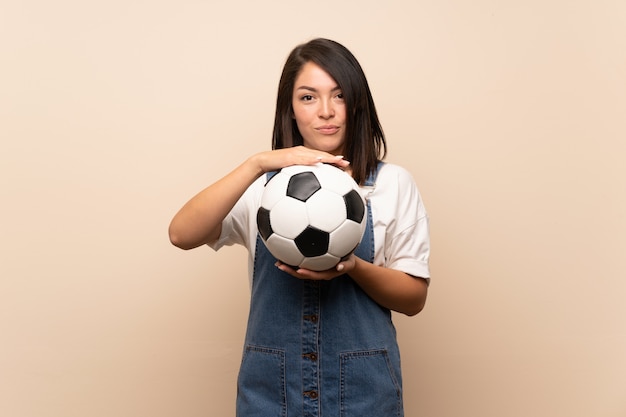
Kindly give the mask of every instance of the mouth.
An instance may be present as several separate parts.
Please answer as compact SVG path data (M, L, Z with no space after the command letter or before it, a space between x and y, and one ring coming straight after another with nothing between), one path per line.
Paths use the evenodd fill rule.
M338 132L340 128L338 127L340 126L332 125L324 125L316 128L314 129L317 131L322 134L327 135L332 135Z

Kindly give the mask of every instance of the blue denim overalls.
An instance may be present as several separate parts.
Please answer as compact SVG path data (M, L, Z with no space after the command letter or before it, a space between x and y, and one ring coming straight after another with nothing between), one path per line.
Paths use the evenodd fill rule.
M279 270L274 264L276 260L266 248L261 239L257 237L250 311L242 361L238 379L237 417L403 417L400 357L390 311L375 302L346 274L329 281L299 280ZM373 261L374 247L371 207L367 201L368 216L365 234L355 253L364 260ZM366 181L366 186L374 186L377 172Z

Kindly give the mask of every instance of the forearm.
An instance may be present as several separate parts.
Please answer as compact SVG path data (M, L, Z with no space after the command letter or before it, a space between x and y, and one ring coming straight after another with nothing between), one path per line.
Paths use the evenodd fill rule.
M191 249L219 238L222 221L245 191L263 172L249 159L222 178L200 192L185 204L174 217L170 223L169 232L170 241L176 246L183 249Z
M375 301L381 305L392 310L411 316L415 315L423 309L426 301L428 287L427 283L424 279L413 277L401 271L374 265L355 256L355 267L348 273L366 293Z
M312 165L318 163L331 163L343 168L347 167L350 163L339 156L298 146L279 150L262 152L252 156L224 177L203 190L186 203L175 216L170 224L169 231L170 240L174 245L183 249L190 249L218 239L221 231L221 223L248 187L264 173L292 165Z

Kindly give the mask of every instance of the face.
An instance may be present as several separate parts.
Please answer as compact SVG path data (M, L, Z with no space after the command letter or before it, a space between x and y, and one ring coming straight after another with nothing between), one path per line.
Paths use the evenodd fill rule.
M292 102L294 116L298 128L303 138L304 146L337 155L342 154L345 138L346 116L346 110L342 92L333 78L316 64L308 61L302 68L295 81Z

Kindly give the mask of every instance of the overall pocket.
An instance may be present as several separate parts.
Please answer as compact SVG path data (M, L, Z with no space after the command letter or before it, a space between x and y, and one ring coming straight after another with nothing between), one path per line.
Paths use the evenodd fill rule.
M286 416L285 362L285 352L278 349L247 345L245 349L238 377L237 390L237 417L280 416Z
M398 377L394 371L386 349L365 351L347 352L340 355L341 378L340 417L401 417L403 414L401 386Z

